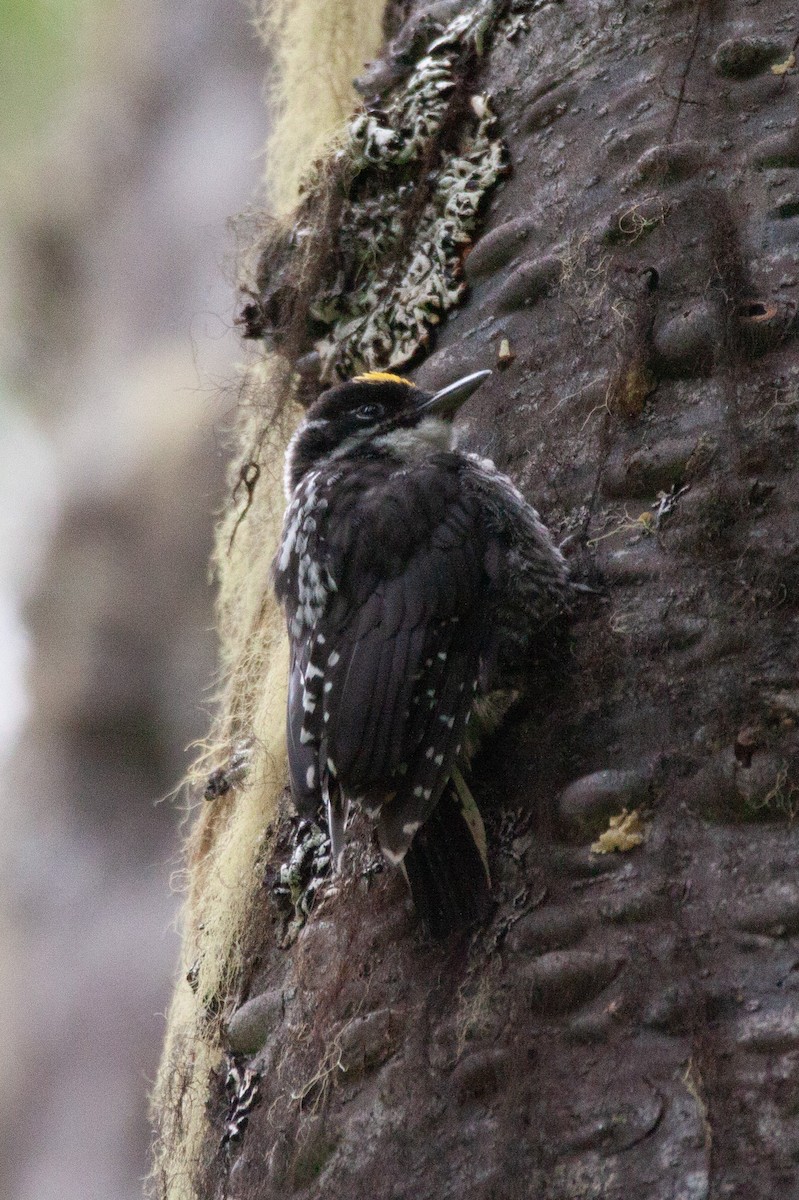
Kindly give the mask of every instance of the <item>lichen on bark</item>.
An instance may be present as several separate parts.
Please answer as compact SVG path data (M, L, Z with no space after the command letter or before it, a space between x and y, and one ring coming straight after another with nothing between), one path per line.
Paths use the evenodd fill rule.
M328 384L367 370L402 367L418 358L430 344L431 331L464 296L463 261L491 190L507 171L506 154L488 98L470 89L470 82L504 6L497 0L477 0L437 30L433 25L423 55L383 94L371 97L350 120L336 150L303 180L301 204L289 220L273 225L260 254L255 282L242 317L247 336L264 338L291 357L301 345L313 344L314 381Z

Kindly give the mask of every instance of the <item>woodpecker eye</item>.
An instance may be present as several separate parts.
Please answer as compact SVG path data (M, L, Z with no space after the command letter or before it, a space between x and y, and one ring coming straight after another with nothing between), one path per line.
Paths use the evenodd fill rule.
M384 415L384 409L382 405L374 403L370 403L360 407L355 414L358 420L365 421L371 421L376 420Z

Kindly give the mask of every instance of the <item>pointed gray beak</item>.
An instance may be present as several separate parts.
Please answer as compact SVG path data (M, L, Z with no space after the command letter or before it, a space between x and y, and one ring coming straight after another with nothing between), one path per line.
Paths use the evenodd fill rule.
M421 410L446 418L452 418L465 400L493 373L489 370L481 370L468 375L442 388L422 404Z

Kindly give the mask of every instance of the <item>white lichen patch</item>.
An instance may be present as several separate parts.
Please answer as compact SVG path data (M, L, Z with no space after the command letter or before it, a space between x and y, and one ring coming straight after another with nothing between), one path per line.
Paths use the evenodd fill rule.
M312 329L324 331L316 342L323 382L332 382L363 371L405 365L427 346L433 328L463 297L462 260L474 234L482 201L508 168L504 143L492 133L495 120L487 95L469 95L463 81L470 63L479 55L499 11L497 0L480 0L455 17L430 44L409 75L376 105L368 106L354 116L334 161L347 181L347 195L332 230L327 230L326 261L328 266L306 308ZM296 247L311 233L315 186L306 189L306 204L290 237Z
M397 279L393 261L375 270L365 287L352 292L343 287L337 296L325 296L327 312L339 311L331 333L316 344L323 363L322 378L328 380L383 366L395 368L406 363L428 343L431 329L462 299L466 288L462 278L462 253L472 240L481 200L506 170L504 145L489 134L494 118L486 102L487 113L460 152L447 160L440 169L433 193L420 216L401 275ZM378 230L396 230L403 197L387 191ZM352 212L357 221L370 215L368 205L362 213Z

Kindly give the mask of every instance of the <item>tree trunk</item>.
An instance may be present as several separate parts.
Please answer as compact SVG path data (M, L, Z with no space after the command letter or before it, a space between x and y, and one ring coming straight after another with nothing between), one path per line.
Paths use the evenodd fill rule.
M224 630L231 670L212 800L195 829L185 959L191 982L179 985L159 1094L162 1147L156 1174L160 1196L280 1197L667 1198L798 1196L799 1013L797 1009L799 748L797 507L799 132L796 123L795 20L782 3L514 2L471 6L486 19L461 35L442 125L420 158L384 167L383 186L352 169L312 188L300 218L318 226L302 259L294 238L273 234L247 313L250 334L270 332L301 374L305 398L340 371L401 362L409 344L367 342L342 330L353 318L352 291L333 286L359 206L411 181L398 200L405 235L386 258L402 294L437 170L470 152L479 159L486 212L479 239L467 220L457 234L477 239L463 266L469 293L430 340L423 334L405 369L427 387L490 365L496 374L467 406L468 442L505 468L572 552L575 576L593 585L575 618L570 656L515 709L475 763L471 787L485 817L498 910L475 936L440 946L425 941L398 874L365 860L335 892L321 884L309 917L287 912L278 874L301 838L284 802L271 812L264 796L282 786L280 691L284 671L263 571L278 528L277 438L265 436L266 419L288 390L286 369L273 360L242 434L237 504L219 538ZM397 43L369 73L366 90L384 89L383 111L409 86L430 43L464 4L395 5ZM490 95L498 124L476 127L470 94ZM510 170L500 184L485 165L501 134ZM599 847L601 833L626 809L631 819ZM334 316L319 318L319 295L333 303Z

